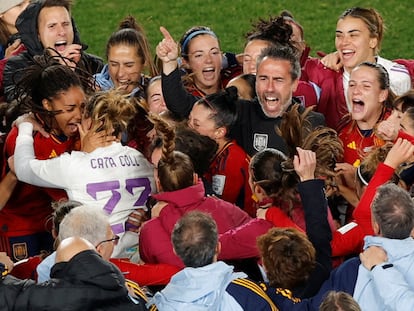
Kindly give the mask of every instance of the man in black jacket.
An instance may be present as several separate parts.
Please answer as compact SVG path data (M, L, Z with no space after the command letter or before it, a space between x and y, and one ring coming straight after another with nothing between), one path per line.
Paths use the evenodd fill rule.
M138 298L133 302L129 296L122 273L112 264L102 258L96 251L94 246L86 240L78 237L71 237L62 241L57 249L56 262L51 272L52 280L37 285L32 280L19 280L6 275L0 285L0 310L119 310L147 310L144 301ZM0 269L4 272L5 265L0 264Z
M306 110L292 94L297 88L301 72L301 68L298 58L290 47L271 46L263 50L257 61L256 82L256 98L251 101L237 101L237 107L238 117L232 130L231 135L244 150L251 156L266 148L275 148L287 154L287 146L285 140L275 131L285 117L285 112L298 105L299 114ZM188 117L194 104L199 98L186 90L181 80L181 74L176 60L177 54L177 45L169 35L164 34L164 38L157 47L157 55L163 62L162 87L164 98L168 109L182 118ZM309 123L310 130L326 123L323 114L311 111L305 118Z

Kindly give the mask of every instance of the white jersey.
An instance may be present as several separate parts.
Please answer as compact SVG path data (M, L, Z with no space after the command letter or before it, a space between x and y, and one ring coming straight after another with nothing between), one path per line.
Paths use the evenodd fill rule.
M123 257L128 256L123 252L139 242L137 234L129 232L125 235L125 223L130 213L137 208L142 208L146 210L145 203L152 190L155 189L153 177L153 167L140 152L132 148L116 143L96 149L90 153L75 151L63 154L58 157L46 160L37 160L34 155L32 131L32 124L23 122L19 127L19 134L16 141L16 147L14 157L16 174L18 179L27 183L43 187L59 188L66 190L69 199L74 200L86 205L101 207L108 215L113 232L121 238L113 253L113 257Z
M377 56L376 59L377 63L383 66L387 70L389 77L391 90L397 95L399 96L403 94L411 89L411 78L409 72L405 66L394 62L384 58ZM349 73L344 70L343 77L344 94L345 94L348 110L351 111L352 107L347 97L347 93L349 80Z

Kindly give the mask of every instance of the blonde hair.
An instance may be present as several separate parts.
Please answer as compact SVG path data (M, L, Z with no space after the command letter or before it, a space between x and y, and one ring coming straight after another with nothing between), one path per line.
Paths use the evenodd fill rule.
M91 130L95 132L104 131L109 135L113 135L117 136L126 130L129 122L134 117L136 110L134 103L125 95L116 90L112 90L104 92L100 92L91 97L85 109L85 116L92 118L92 125Z

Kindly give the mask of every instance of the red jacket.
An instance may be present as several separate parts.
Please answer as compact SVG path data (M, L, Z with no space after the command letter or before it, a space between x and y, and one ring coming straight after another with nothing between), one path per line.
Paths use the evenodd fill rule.
M303 75L301 79L315 83L321 90L319 101L316 110L325 116L326 123L330 128L338 129L338 126L342 117L348 113L347 105L345 99L343 84L343 72L342 70L338 72L326 68L319 59L313 58L308 58L302 71Z
M151 219L142 226L139 238L139 247L142 260L147 263L165 263L181 267L185 266L179 257L174 254L171 239L171 233L176 222L186 213L193 210L209 213L217 223L218 233L222 233L248 222L251 218L248 214L235 205L220 199L213 197L204 197L205 192L203 184L199 181L197 184L177 191L160 193L153 196L156 200L169 203L162 209L158 217Z

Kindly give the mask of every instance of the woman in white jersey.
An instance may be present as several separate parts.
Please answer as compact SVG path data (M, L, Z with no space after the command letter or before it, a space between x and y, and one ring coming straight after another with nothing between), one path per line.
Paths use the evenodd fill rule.
M19 131L14 158L15 170L19 180L35 185L65 189L69 198L92 206L102 207L109 217L113 232L121 238L113 253L113 257L127 257L131 255L138 242L137 234L128 230L127 219L129 214L136 209L146 209L145 203L153 188L153 167L140 152L134 149L123 145L119 142L113 142L104 147L93 148L89 152L79 151L73 151L52 159L44 160L37 160L34 154L32 133L33 125L29 122L18 123ZM116 91L109 91L94 95L85 107L82 123L79 127L80 132L104 133L108 136L114 135L120 138L121 133L125 130L128 123L135 113L135 105L125 96Z

